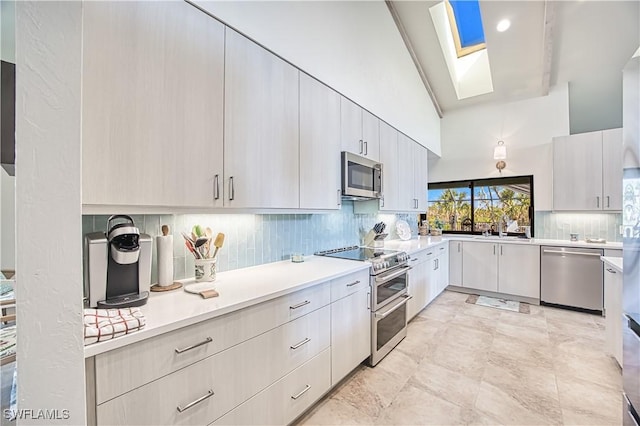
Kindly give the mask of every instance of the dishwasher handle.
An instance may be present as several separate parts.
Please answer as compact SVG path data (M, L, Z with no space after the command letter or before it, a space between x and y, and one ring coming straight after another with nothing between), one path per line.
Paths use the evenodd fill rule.
M580 252L570 251L552 250L548 250L546 249L542 251L545 253L562 254L573 255L594 256L600 257L602 255L599 253L594 253Z

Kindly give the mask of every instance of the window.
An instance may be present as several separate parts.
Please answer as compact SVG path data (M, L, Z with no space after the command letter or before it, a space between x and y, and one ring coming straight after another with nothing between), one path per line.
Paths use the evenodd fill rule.
M449 0L445 2L447 9L447 13L458 58L468 55L472 53L486 48L485 40L480 9L478 0Z
M478 234L487 231L497 234L501 228L509 235L524 235L526 227L530 227L531 235L534 236L533 203L533 176L512 177L433 183L429 184L428 197L428 213L426 217L431 228L440 228L446 233L471 233Z

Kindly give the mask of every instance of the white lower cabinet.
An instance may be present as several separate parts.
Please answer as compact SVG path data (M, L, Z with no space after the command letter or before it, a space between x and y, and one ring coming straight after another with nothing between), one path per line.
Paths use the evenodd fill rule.
M481 242L471 242L465 241L463 245L463 263L462 286L468 288L483 290L494 292L498 292L498 275L497 248L498 244Z
M433 268L433 279L434 285L432 285L432 289L431 300L435 299L442 291L444 291L449 284L449 245L445 243L436 248L436 251Z
M331 367L331 350L327 348L319 354L280 380L214 422L215 425L281 425L289 423L301 414L328 391L331 387L330 371Z
M462 248L463 242L459 241L449 241L449 280L448 284L456 286L462 286L463 280L463 252Z
M430 301L429 297L431 290L431 286L430 282L431 276L431 265L430 261L434 254L434 250L430 247L429 249L421 251L410 256L409 264L412 269L408 272L409 282L408 292L412 297L407 303L407 320L410 320L418 314Z
M604 298L605 320L605 339L606 351L614 357L620 366L622 366L623 331L622 326L623 317L622 310L622 273L605 264L604 281Z
M256 305L95 356L87 362L88 382L96 387L87 391L90 416L88 424L129 425L231 424L287 424L299 416L371 354L371 333L369 270L365 269Z
M371 354L371 328L370 299L370 290L368 284L365 288L336 301L331 304L331 384L335 385Z
M462 245L462 287L538 299L540 298L540 260L539 247L534 245L464 241ZM457 252L451 251L456 254L456 262L458 261Z
M207 424L231 410L306 362L330 346L330 307L326 306L320 309L228 349L104 403L97 406L97 424Z

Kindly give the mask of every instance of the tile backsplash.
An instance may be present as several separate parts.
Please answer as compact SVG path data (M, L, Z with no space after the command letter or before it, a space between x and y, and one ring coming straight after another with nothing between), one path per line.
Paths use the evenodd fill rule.
M379 221L384 221L387 225L388 239L396 239L395 226L396 221L402 219L409 223L413 235L417 235L417 214L354 214L352 201L345 201L340 211L318 214L194 214L168 215L132 215L132 219L141 231L153 237L161 235L161 226L165 224L170 227L174 242L174 278L179 279L193 276L194 266L194 257L187 252L180 231L190 232L193 225L198 224L212 229L214 236L219 232L225 233L225 243L218 256L218 271L224 271L289 259L291 253L300 252L309 255L317 251L352 245L360 245L365 234ZM83 235L89 232L106 231L106 223L109 216L99 215L84 215L83 220ZM152 283L157 281L156 249L154 241L152 261Z
M622 224L622 215L619 213L560 213L548 211L535 211L535 237L538 238L569 240L571 233L578 233L580 241L586 238L603 238L611 242L622 242L622 237L619 233L619 229Z

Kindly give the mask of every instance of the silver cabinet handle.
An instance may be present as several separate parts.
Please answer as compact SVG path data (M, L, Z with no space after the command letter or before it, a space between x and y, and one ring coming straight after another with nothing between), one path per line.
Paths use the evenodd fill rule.
M496 247L497 246L493 245L493 255L496 255Z
M440 247L439 250L444 250L444 247Z
M607 271L613 274L616 274L616 271L610 268L606 268Z
M384 207L384 196L381 196L380 201L380 207Z
M418 259L417 258L413 258L413 259L410 260L412 261L417 261Z
M501 244L500 249L500 254L502 257L503 253L503 247Z
M233 176L231 176L229 180L229 200L234 200L235 194L234 189Z
M340 206L342 202L341 201L341 191L339 188L337 191L337 205Z
M360 283L361 282L360 280L356 280L356 281L352 283L346 284L347 287L350 287Z
M401 301L391 308L385 312L381 313L376 312L374 315L376 319L377 318L382 319L386 317L390 314L404 305L411 299L414 297L410 295L403 295Z
M190 408L207 399L214 395L214 394L213 390L209 390L206 394L199 398L189 403L183 407L179 406L177 406L177 411L181 413Z
M610 206L610 196L606 196L607 200L607 208L611 207Z
M367 292L367 309L370 310L371 308L371 293L369 292Z
M598 209L600 206L600 197L598 196L596 196L597 204Z
M544 253L565 254L573 255L594 256L600 257L601 255L602 254L596 253L592 253L578 252L570 251L550 250L543 250Z
M219 198L219 176L217 173L214 177L214 200L218 200Z
M212 342L214 340L210 337L208 337L203 341L198 343L181 349L176 348L174 353L180 354L196 348L207 344Z
M434 252L431 252L427 253L427 256L431 256L433 253Z
M309 338L305 338L304 340L292 346L289 347L294 350L299 348L304 345L310 342L312 340Z
M297 394L296 395L292 395L291 398L295 400L302 396L305 393L309 390L310 390L311 386L307 384L303 390Z
M363 140L359 140L359 144L360 148L359 153L362 154L363 154Z
M461 248L461 244L459 241L458 246L458 252L460 252Z
M305 301L292 306L290 306L291 311L292 310L297 309L311 303L311 301L307 300L305 300Z
M365 156L368 155L368 144L365 140L364 145L364 154Z

